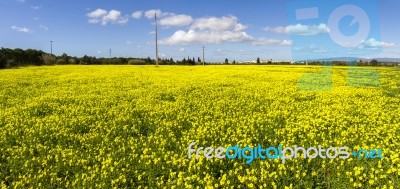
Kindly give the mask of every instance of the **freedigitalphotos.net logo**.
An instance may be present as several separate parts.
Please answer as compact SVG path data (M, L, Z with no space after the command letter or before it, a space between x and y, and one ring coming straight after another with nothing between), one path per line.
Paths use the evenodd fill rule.
M225 159L223 158L234 159L245 159L248 165L256 159L281 159L282 163L286 163L286 160L301 157L305 159L307 158L310 159L320 158L325 159L333 159L337 158L342 159L347 159L351 157L360 158L370 159L383 158L382 150L378 148L379 149L373 149L367 150L363 149L351 152L353 153L348 152L349 148L345 146L341 147L334 147L324 148L320 145L317 147L312 147L306 148L295 145L292 147L283 147L280 145L277 147L271 146L265 149L262 145L258 145L253 147L247 146L242 148L238 145L231 146L227 148L221 147L214 148L210 147L203 147L193 148L197 144L193 142L188 145L188 157L189 159L193 157L193 153L197 160L201 155L208 159L214 158Z
M363 0L313 1L308 0L300 0L289 3L287 7L289 25L286 29L286 33L290 34L293 43L292 48L292 59L298 62L307 63L314 60L324 60L321 72L317 73L307 73L297 81L300 90L311 91L321 91L331 90L333 86L333 77L332 60L338 60L346 62L347 66L347 85L352 86L380 86L380 75L375 69L369 68L355 68L360 57L369 57L382 51L382 47L378 45L370 45L380 43L380 36L379 19L377 11L376 0L371 0L367 1Z

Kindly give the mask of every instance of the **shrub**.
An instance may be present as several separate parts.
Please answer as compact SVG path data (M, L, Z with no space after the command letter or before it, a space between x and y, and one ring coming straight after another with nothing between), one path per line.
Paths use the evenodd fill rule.
M64 59L58 59L56 63L58 65L63 65L67 64L67 61Z
M41 58L43 61L45 65L51 65L55 64L55 60L56 61L54 56L49 54L43 54L41 57Z
M146 61L141 59L132 59L128 61L128 65L145 65L146 63Z

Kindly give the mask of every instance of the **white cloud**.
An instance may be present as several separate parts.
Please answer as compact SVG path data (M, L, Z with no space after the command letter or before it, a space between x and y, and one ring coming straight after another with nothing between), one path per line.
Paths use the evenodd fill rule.
M16 31L25 33L29 33L32 31L28 28L24 27L19 27L14 25L10 27L12 28L11 29L15 30Z
M25 0L15 0L20 3L25 3Z
M196 19L192 25L191 25L190 29L207 30L220 31L224 31L228 30L233 31L240 31L244 30L248 27L238 22L237 18L233 16L225 16L220 18L214 17L209 17Z
M179 48L178 51L183 52L185 51L185 48L181 47L183 48Z
M144 13L144 16L149 19L150 19L154 18L155 14L158 14L156 15L161 16L162 11L159 9L156 10L152 9L154 10L149 10Z
M179 15L172 13L167 12L163 12L159 9L152 9L144 12L139 12L145 17L148 19L154 19L155 14L157 14L157 18L159 18L159 24L163 26L183 26L191 24L193 22L193 18L191 16L182 14L180 15ZM134 17L133 13L132 16L133 17ZM138 16L137 14L138 18L141 18Z
M393 43L388 43L379 41L373 38L369 38L371 39L361 41L361 43L358 48L361 49L371 49L386 48L390 48L395 47L395 44Z
M280 27L273 28L269 28L269 27L264 28L265 31L270 31L278 33L288 34L295 35L313 35L326 34L330 32L330 31L327 25L322 23L318 25L305 25L299 24L293 25L289 25L285 27L280 26Z
M164 12L163 12L159 9L151 9L153 10L148 10L144 12L144 16L149 19L154 19L155 14L157 14L158 19L159 18L164 17L169 15L173 15L172 13Z
M32 9L37 10L41 9L42 7L42 5L37 5L39 6L31 6Z
M159 22L161 26L183 26L191 24L193 22L193 18L191 16L185 15L173 15L162 18Z
M131 43L132 45L132 42L128 40L127 42L126 40L126 44L130 45Z
M173 26L182 26L191 24L188 30L179 30L177 31L169 37L158 41L163 45L175 45L200 44L209 43L214 44L218 44L226 42L252 42L253 45L273 45L288 46L292 45L292 41L288 40L264 39L266 38L256 39L246 32L247 26L239 22L237 17L231 15L220 17L206 17L193 20L192 16L182 15L176 15L172 13L168 13L169 15L160 20L160 25ZM153 9L151 13L157 12L158 11ZM165 15L166 13L159 12L161 15ZM148 12L150 18L151 14Z
M246 26L238 22L236 17L232 16L225 16L220 18L214 17L210 17L195 19L190 27L189 31L177 30L173 35L168 38L161 40L159 44L172 45L184 44L203 43L210 43L217 44L225 42L240 42L251 41L255 39L245 32Z
M48 31L48 27L47 27L43 25L39 25L39 29L40 28L45 31Z
M240 42L249 41L253 40L253 37L249 35L245 32L227 31L212 31L208 30L204 31L189 30L189 31L178 30L170 37L166 39L161 40L159 44L170 45L186 44L201 43L211 43L218 44L224 42Z
M87 15L89 18L89 23L96 24L96 23L100 23L103 25L107 25L108 23L119 24L126 24L128 21L128 16L122 16L120 11L116 10L113 10L107 11L103 9L96 9L96 10L87 14Z
M276 45L283 46L288 46L292 45L292 41L290 40L283 40L271 39L262 38L255 40L253 43L253 45L262 46Z
M102 9L96 9L96 10L87 14L88 17L91 18L98 18L103 16L107 14L107 11Z
M131 14L132 18L136 19L140 19L142 17L143 13L143 11L136 11Z
M39 20L39 17L34 17L33 20Z
M110 10L108 14L103 17L103 21L102 24L104 25L108 23L109 22L124 24L127 23L128 19L127 17L121 17L121 12L116 10Z

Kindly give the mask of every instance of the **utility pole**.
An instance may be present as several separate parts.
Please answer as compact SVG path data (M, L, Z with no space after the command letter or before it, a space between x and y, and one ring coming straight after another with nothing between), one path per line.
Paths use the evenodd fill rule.
M203 63L203 67L205 65L205 61L204 56L205 47L204 46L202 47L203 53L203 60L202 58L203 62L202 60Z
M157 23L157 16L155 12L155 28L156 42L156 66L158 66L158 38Z
M110 47L109 52L109 58L113 57L112 56L112 49Z
M308 65L308 57L307 55L306 61L306 65Z
M306 53L306 65L308 65L309 61L309 55L310 54Z
M51 55L53 55L53 41L50 41L51 45Z

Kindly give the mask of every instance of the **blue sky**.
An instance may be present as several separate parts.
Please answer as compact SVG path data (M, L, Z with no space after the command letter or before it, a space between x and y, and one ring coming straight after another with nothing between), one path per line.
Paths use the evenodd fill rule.
M323 2L305 0L299 1L235 1L221 0L217 1L171 0L126 1L120 0L111 1L103 0L99 1L33 0L0 0L0 47L25 49L32 48L50 52L50 40L54 41L53 53L59 55L65 52L69 55L78 56L88 55L99 57L108 57L110 47L112 51L112 56L123 57L155 57L154 46L155 42L153 14L158 12L159 20L159 47L160 57L179 59L186 57L201 57L203 44L206 49L206 61L218 62L227 58L231 61L254 60L258 57L265 60L285 60L344 56L373 57L400 57L399 34L400 30L395 19L400 17L400 2L395 0L375 1L370 0ZM360 28L367 32L358 33ZM336 23L333 14L338 18Z

